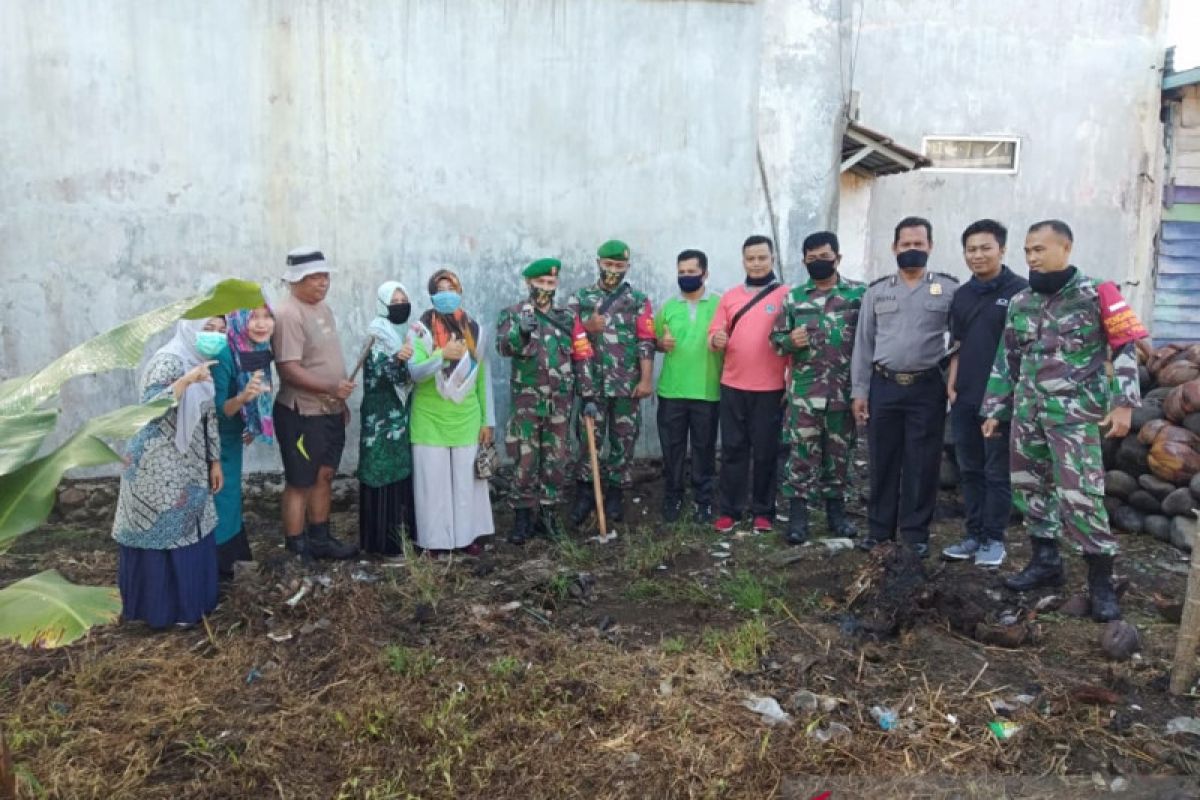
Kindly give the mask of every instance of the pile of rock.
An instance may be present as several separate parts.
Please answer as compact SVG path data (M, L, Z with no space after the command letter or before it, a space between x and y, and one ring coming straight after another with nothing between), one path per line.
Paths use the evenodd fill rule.
M1154 350L1139 347L1139 371L1144 404L1133 412L1131 433L1122 439L1104 441L1105 481L1105 504L1115 529L1131 533L1147 533L1184 549L1191 550L1193 510L1200 508L1200 345L1185 346L1170 344Z

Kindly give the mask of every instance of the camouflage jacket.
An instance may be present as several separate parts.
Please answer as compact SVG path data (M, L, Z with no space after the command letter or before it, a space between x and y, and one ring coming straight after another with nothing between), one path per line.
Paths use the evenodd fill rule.
M536 312L537 328L531 334L521 331L519 323L522 310L528 307L528 303L520 303L501 310L497 331L497 349L500 355L512 359L510 383L514 410L525 410L540 416L548 416L569 409L573 396L590 397L595 395L589 368L592 351L586 332L575 313L560 307Z
M606 310L607 324L601 334L589 334L594 354L591 364L592 378L599 397L630 397L641 376L639 360L653 360L655 350L655 338L651 305L645 294L630 287ZM593 285L579 290L568 300L568 308L582 320L589 318L611 293Z
M1043 295L1026 288L1011 298L1003 335L996 354L981 413L986 417L1000 420L1040 418L1052 424L1094 422L1104 418L1111 406L1135 407L1141 404L1135 350L1131 343L1111 352L1102 322L1096 281L1078 272L1054 295ZM1112 359L1111 379L1108 363Z
M788 396L792 402L800 402L814 409L843 410L849 408L851 388L851 360L859 314L866 288L862 283L839 277L838 283L826 293L818 290L812 280L793 288L786 298L770 335L772 346L778 354L790 356L791 380ZM791 341L789 332L798 327L807 328L809 345L798 349Z

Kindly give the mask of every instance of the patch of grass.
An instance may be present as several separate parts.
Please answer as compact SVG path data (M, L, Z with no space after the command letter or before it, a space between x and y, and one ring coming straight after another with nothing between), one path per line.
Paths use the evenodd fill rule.
M547 593L556 600L564 600L569 597L572 578L565 574L557 574L549 582L547 586Z
M491 663L488 668L490 673L494 676L502 678L511 676L517 673L521 669L522 665L519 660L511 656L503 656Z
M768 648L770 637L766 622L760 618L754 618L735 628L723 630L707 628L703 635L702 642L705 649L726 661L730 668L744 672L753 671L758 665L760 657L765 654Z
M625 599L635 601L662 600L683 603L688 603L699 606L710 606L715 604L716 600L704 587L694 580L678 580L646 578L639 578L626 587L622 594Z
M678 655L687 651L687 642L681 636L674 636L662 640L660 646L664 654L671 655Z
M761 578L747 570L741 569L721 582L721 592L731 601L735 608L743 612L758 613L766 609L770 600L779 594L779 582L775 579Z
M797 613L804 614L815 614L825 609L825 593L818 589L813 589L802 593L793 598L790 606L794 608Z
M576 571L588 571L594 566L597 557L593 549L574 539L568 537L562 539L555 543L554 547L556 559Z
M641 574L653 569L679 554L686 546L685 538L679 531L665 532L661 529L655 530L644 528L637 528L624 539L625 549L620 558L620 568L626 571Z
M424 556L416 550L410 541L405 541L404 546L404 559L407 566L408 578L407 585L413 598L418 602L427 604L436 609L444 590L446 575L449 569L449 559L443 568L438 562Z
M390 671L399 675L407 677L421 677L429 673L437 663L437 659L431 652L414 650L402 645L388 645L383 652L383 658Z

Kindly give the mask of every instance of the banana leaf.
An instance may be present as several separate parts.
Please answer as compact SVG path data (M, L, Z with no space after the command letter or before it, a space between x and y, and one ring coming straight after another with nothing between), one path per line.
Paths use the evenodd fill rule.
M66 471L73 468L96 466L120 460L120 456L101 439L127 439L148 422L161 416L174 402L171 395L149 403L121 408L88 421L58 449L43 457L28 463L11 473L0 476L0 553L4 553L17 537L34 529L44 522L53 508L58 484Z
M223 314L241 308L254 308L264 303L261 288L257 283L235 279L218 282L209 292L175 302L135 318L77 346L38 372L5 381L0 386L0 415L13 416L29 413L54 396L65 382L78 375L100 373L115 369L134 369L140 363L147 341L180 318L196 319Z
M58 410L44 410L16 416L0 416L0 476L11 472L35 457L44 438L54 429L58 416Z
M72 643L86 634L91 627L116 622L122 609L119 593L115 587L91 587L72 584L55 570L47 570L16 582L0 590L0 640L12 641L27 647L55 648Z

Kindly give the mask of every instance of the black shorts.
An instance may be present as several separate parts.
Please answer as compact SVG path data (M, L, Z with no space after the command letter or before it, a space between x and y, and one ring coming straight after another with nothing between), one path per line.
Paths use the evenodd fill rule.
M293 409L277 403L273 407L275 431L281 454L286 485L297 488L309 488L315 484L319 469L323 466L332 467L336 472L341 460L346 438L345 427L342 414L304 416Z

